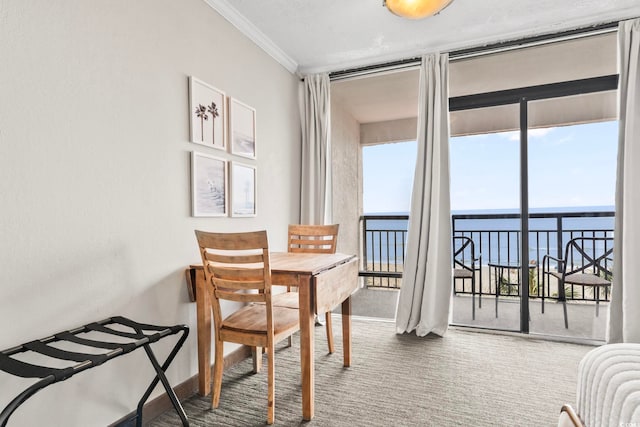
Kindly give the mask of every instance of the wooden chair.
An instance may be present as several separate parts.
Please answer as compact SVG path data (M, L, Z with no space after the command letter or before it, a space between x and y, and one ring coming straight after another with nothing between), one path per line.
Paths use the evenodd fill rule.
M268 360L268 407L267 424L273 424L274 420L275 375L274 352L274 345L299 330L299 313L297 309L274 306L272 302L271 283L267 233L263 231L243 233L214 233L195 231L202 258L206 283L211 285L210 289L214 323L215 353L212 400L212 407L217 408L219 404L224 363L223 342L232 342L266 349ZM219 300L225 300L247 304L224 318Z
M288 230L288 252L297 253L321 253L332 254L336 252L337 237L339 228L338 224L332 225L289 225ZM288 292L289 293L275 295L273 300L274 305L298 309L298 298L296 294ZM328 348L329 353L334 353L334 343L333 338L331 312L325 313ZM291 291L290 286L287 291Z
M563 303L563 307L565 328L568 328L565 285L571 286L571 291L575 285L581 287L583 298L585 287L592 287L596 305L596 317L599 313L600 292L603 287L606 299L612 283L613 251L613 237L578 237L570 240L566 245L563 259L547 255L543 256L543 272L542 276L543 300L550 276L554 276L558 281L558 300ZM556 269L552 269L552 261L556 263Z

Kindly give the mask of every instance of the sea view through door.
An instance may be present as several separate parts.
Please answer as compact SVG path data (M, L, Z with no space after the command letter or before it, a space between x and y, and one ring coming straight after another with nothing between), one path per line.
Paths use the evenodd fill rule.
M522 273L521 227L520 210L519 133L511 131L451 138L451 190L453 235L470 237L474 242L473 248L467 247L459 254L465 264L473 269L474 284L470 279L454 280L452 296L452 324L517 331L520 327L520 304L523 290L528 290L528 332L600 340L604 339L605 310L595 317L594 305L597 298L600 308L606 308L610 289L572 288L565 293L566 301L561 301L557 281L543 280L542 262L545 255L563 256L564 245L575 236L613 236L617 121L608 121L528 129L528 202L529 207L528 244L525 261L527 276ZM408 174L412 176L411 158L402 165L393 166L391 151L414 150L415 142L363 148L365 214L362 219L363 241L362 256L366 263L365 281L368 289L390 291L401 287L402 266L407 232L408 193L405 185ZM568 329L564 327L562 310L566 304L570 320ZM395 209L400 197L405 197L405 210ZM375 158L384 160L386 166L381 170ZM453 252L459 247L457 239L452 239ZM392 193L394 202L381 196Z

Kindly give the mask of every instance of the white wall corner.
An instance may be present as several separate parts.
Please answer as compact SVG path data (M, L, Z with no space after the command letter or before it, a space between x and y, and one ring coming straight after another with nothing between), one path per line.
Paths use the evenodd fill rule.
M215 10L228 21L233 25L242 33L255 43L262 49L290 72L295 74L298 70L298 63L289 56L278 46L231 5L228 0L204 0L209 6Z

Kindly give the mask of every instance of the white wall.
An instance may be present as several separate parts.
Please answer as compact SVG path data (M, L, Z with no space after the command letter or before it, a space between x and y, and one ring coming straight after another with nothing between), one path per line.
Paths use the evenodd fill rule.
M347 111L343 109L341 104L332 100L331 105L332 182L333 214L333 222L340 224L337 252L359 254L359 217L362 212L361 158L360 135L360 125Z
M400 119L396 120L368 123L364 123L360 125L361 145L371 145L396 142L401 142L413 140L417 139L417 116L416 118Z
M183 268L199 260L193 229L232 231L267 228L272 249L285 249L287 224L298 219L300 147L296 78L241 34L201 0L94 0L90 1L0 0L0 299L0 350L67 328L119 314L150 323L168 324L185 323L191 327L191 335L167 375L174 386L197 373L195 305L188 302ZM230 154L189 143L188 75L196 76L257 109L258 193L258 218L194 218L190 216L190 151L195 150L230 158ZM13 416L9 425L35 425L96 426L109 424L131 411L153 375L144 353L140 351L51 387L33 397ZM0 407L27 385L0 374Z

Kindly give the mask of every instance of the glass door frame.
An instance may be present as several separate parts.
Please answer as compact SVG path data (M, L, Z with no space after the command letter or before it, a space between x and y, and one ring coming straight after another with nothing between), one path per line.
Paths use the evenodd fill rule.
M520 243L520 260L528 260L529 237L528 150L528 105L529 101L616 90L618 89L619 74L610 75L570 81L485 93L455 97L449 98L449 112L515 104L519 104L520 114L520 229L521 236ZM529 334L529 292L520 292L520 333ZM520 262L520 277L524 278L528 277L529 269L528 263Z

